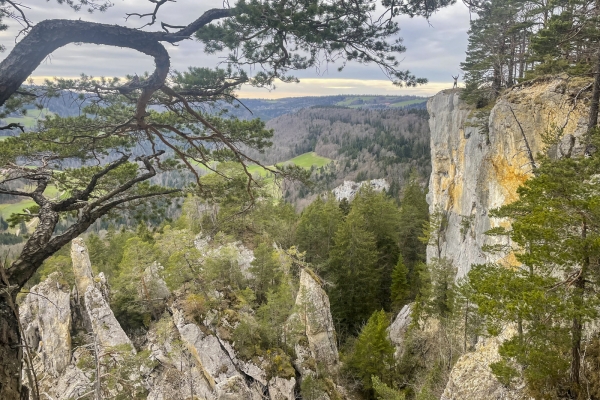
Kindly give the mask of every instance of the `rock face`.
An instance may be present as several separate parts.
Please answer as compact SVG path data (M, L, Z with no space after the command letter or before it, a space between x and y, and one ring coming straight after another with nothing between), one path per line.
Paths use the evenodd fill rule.
M298 311L296 315L291 319L297 319L298 326L294 328L301 332L305 333L308 344L308 350L313 358L321 361L331 373L338 370L339 358L336 342L335 331L330 310L330 306L328 297L315 276L307 270L303 269L300 275L300 285L295 306ZM297 349L297 353L303 353L303 351Z
M289 369L280 369L285 352L257 354L250 359L239 357L231 337L240 319L253 319L253 311L249 309L211 309L201 323L187 314L186 305L188 293L171 294L162 278L162 267L155 263L143 269L143 276L153 283L153 297L170 298L162 318L151 325L149 331L130 338L121 327L109 305L109 288L102 273L94 276L85 243L79 238L72 243L72 259L76 285L72 291L67 288L58 273L51 274L48 279L31 289L21 306L21 321L25 329L25 337L33 353L34 365L41 392L56 400L78 398L94 393L98 367L101 376L117 376L115 385L102 380L101 397L113 397L118 394L133 397L133 393L151 400L184 399L189 398L209 400L296 400L301 378L327 371L327 389L319 398L325 400L332 398L352 398L333 382L340 364L328 299L316 276L307 271L301 273L296 305L299 311L294 315L295 338L301 337L296 348L298 352L295 360L287 359ZM230 244L240 264L249 264L253 253L238 243ZM219 294L224 303L227 294ZM292 360L298 369L291 367ZM95 353L100 355L97 363Z
M556 79L527 86L518 86L497 100L489 115L488 125L489 133L480 134L480 127L476 126L475 111L460 99L460 91L452 90L442 91L428 101L430 118L432 169L429 186L428 201L431 213L438 211L444 213L448 221L441 233L439 246L429 246L427 255L429 260L434 257L448 257L457 269L459 277L465 275L472 264L498 261L508 264L513 262L510 256L501 260L481 250L485 244L497 244L498 239L487 237L484 233L491 228L506 223L488 217L488 211L516 200L516 190L530 175L532 168L529 153L535 158L543 150L551 156L559 156L568 153L572 143L573 154L583 151L580 139L586 130L587 107L582 100L573 102L579 87L570 87L566 80ZM561 142L552 148L545 149L541 137L554 127L563 128Z
M134 352L135 350L132 343L121 327L110 308L106 294L107 293L106 282L103 273L99 274L98 278L94 280L89 257L89 253L82 238L77 238L72 241L72 248L71 252L73 269L75 277L77 291L81 297L83 293L83 304L87 319L91 325L91 328L101 347L108 348L123 345L129 345Z
M499 337L484 339L479 342L475 351L466 354L461 357L454 366L451 372L449 380L440 400L525 400L529 398L522 394L523 384L517 384L515 388L509 390L496 379L489 367L489 365L500 360L498 352L498 348L501 343L515 334L514 329L508 328Z
M60 275L56 272L50 275L45 281L33 287L20 308L20 318L26 340L32 351L37 352L41 361L38 371L57 377L64 372L71 360L71 327L70 296L68 288L65 290L59 282Z
M499 244L501 239L486 236L485 232L494 227L508 225L508 221L489 218L488 211L517 200L517 188L529 178L539 152L554 158L583 153L582 137L587 129L587 106L584 100L577 97L587 82L570 83L565 79L557 78L514 88L499 98L491 110L488 119L478 123L475 110L460 100L460 90L443 90L427 102L430 116L432 167L428 197L431 213L440 213L446 218L439 231L439 242L427 248L427 258L444 257L450 260L457 269L457 277L462 277L469 271L472 264L494 262L509 266L517 263L513 255L499 256L482 251L485 245ZM489 368L489 364L499 360L498 345L512 334L508 329L499 337L480 341L475 351L463 355L454 366L442 398L444 400L469 400L522 399L522 392L519 388L508 390L498 382ZM549 134L556 136L557 144L547 147L541 137Z
M388 190L390 186L385 179L374 179L374 180L359 182L359 183L352 181L346 181L341 185L333 189L333 193L337 201L341 201L342 199L346 199L350 201L354 198L356 194L360 189L362 187L366 185L370 185L373 190L380 192L384 190Z
M395 355L397 359L401 352L405 334L412 320L411 315L411 305L404 305L390 326L388 331L388 335L390 340L396 349Z

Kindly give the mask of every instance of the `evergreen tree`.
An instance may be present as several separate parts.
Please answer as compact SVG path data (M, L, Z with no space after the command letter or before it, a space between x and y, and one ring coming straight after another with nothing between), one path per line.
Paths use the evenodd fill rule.
M400 255L399 238L400 212L395 202L383 192L377 192L369 185L362 187L357 194L352 203L352 208L347 218L358 215L365 221L365 229L373 234L375 239L378 256L377 264L380 271L380 279L378 293L380 307L389 310L391 301L391 290L392 272L398 261Z
M409 284L412 288L410 299L414 299L414 296L418 290L418 276L417 265L426 261L426 250L427 244L420 239L425 234L424 230L429 220L429 207L426 201L426 196L425 191L420 185L415 174L412 174L403 190L403 194L400 205L399 222L399 248L402 259L408 271L407 277Z
M409 297L411 292L408 277L409 271L404 262L402 256L400 256L397 264L393 271L392 276L391 297L392 305L392 309L396 311L400 309L409 301Z
M368 231L364 219L361 215L351 213L339 227L334 238L334 245L331 251L329 261L324 272L325 279L332 283L328 293L331 303L331 308L337 332L343 337L357 332L359 328L380 305L379 290L381 279L381 269L378 264L378 253L374 234Z
M281 277L280 265L277 254L273 251L272 247L265 243L260 243L258 247L254 251L255 258L251 263L251 268L249 269L253 276L252 284L258 303L261 304L267 300L267 295L269 291L277 287L280 281Z
M515 80L514 72L516 68L515 57L515 46L519 36L517 34L520 27L517 20L522 2L509 0L492 0L479 3L476 9L478 18L471 20L471 26L469 32L469 41L466 60L460 66L465 72L464 77L467 89L460 95L469 102L481 108L497 97L501 89L512 85ZM524 65L521 65L521 74Z
M364 390L373 395L373 382L372 377L374 376L385 383L390 383L394 364L394 347L388 338L389 319L384 311L382 310L373 313L364 327L361 331L354 345L354 349L347 362L350 369L360 380Z
M478 308L482 314L499 325L511 322L518 326L518 335L501 346L504 363L496 370L510 376L510 360L517 360L531 389L543 396L556 396L563 391L580 392L583 337L583 326L598 316L598 273L592 265L600 256L600 192L595 178L600 170L600 157L596 154L586 158L568 158L555 161L545 160L537 170L535 176L518 189L519 200L494 212L492 216L509 218L513 221L510 231L506 232L501 228L493 229L489 234L508 234L517 247L515 255L522 266L514 271L489 267L476 268L469 273L470 284L475 288Z
M333 239L339 225L342 221L342 213L335 198L331 195L324 199L319 196L304 210L300 218L296 235L299 249L306 252L306 260L311 263L318 265L323 264L329 256L329 252L333 246Z
M153 291L153 284L144 273L145 269L158 259L151 245L136 237L132 237L125 243L122 260L119 264L118 275L113 284L114 295L111 300L111 305L115 312L115 316L124 329L133 329L143 327L148 327L152 317L159 318L154 304L155 298Z

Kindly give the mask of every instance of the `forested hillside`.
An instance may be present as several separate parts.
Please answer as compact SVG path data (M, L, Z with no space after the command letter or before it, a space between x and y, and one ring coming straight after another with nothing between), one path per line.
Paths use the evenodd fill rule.
M345 107L312 107L297 112L284 115L269 121L266 126L274 130L273 145L267 152L262 153L249 151L251 155L269 165L289 159L301 154L314 151L319 155L336 161L331 164L315 170L312 178L317 186L310 188L294 185L287 187L286 197L289 201L304 203L301 199L313 194L332 189L346 180L362 181L370 179L384 178L392 185L391 190L396 196L412 170L423 184L430 173L430 158L428 116L426 110L412 109L392 109L384 110L352 109Z

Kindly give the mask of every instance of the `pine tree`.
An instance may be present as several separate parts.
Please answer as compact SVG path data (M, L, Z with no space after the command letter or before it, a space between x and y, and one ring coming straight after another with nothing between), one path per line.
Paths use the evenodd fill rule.
M478 18L471 20L471 26L469 32L469 41L466 60L460 66L465 72L464 76L466 88L460 96L472 104L482 107L497 97L501 89L514 83L515 58L514 51L516 45L518 25L517 18L521 5L518 1L506 0L493 0L480 3L476 10Z

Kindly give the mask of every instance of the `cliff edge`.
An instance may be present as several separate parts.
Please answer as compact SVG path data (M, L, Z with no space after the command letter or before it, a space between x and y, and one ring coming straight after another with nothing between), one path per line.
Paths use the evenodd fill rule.
M452 261L458 272L458 277L464 276L473 264L499 261L509 264L513 262L510 256L500 260L496 256L483 252L484 245L498 244L498 239L485 236L485 232L506 222L488 217L488 211L516 200L516 190L530 176L539 154L543 152L553 158L582 152L581 136L586 132L588 106L582 90L586 82L576 82L558 78L523 86L517 86L500 97L490 110L477 110L460 99L460 90L444 90L429 100L427 106L430 116L432 172L430 178L428 198L431 213L438 211L444 214L447 222L441 227L439 245L429 245L426 258L445 257ZM557 136L557 143L549 146L541 139L546 136Z

